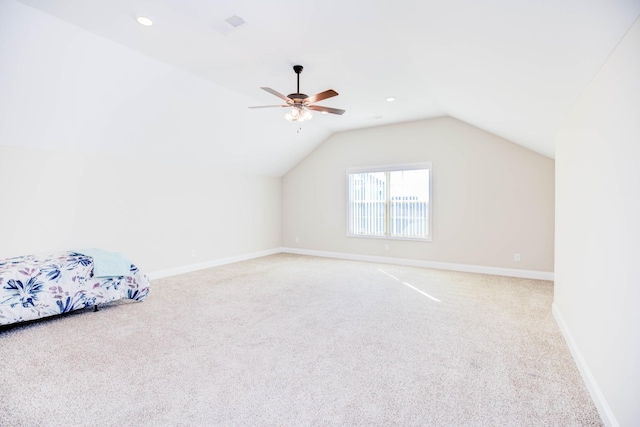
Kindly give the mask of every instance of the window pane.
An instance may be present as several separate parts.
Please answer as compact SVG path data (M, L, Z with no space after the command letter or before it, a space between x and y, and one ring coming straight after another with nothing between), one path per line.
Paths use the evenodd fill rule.
M385 211L386 189L386 176L385 172L375 172L371 173L358 173L349 175L349 180L350 230L351 234L376 235L385 235L385 230L386 216Z
M428 222L429 186L429 177L428 170L424 169L417 170L390 171L390 236L407 237L426 238L429 233L427 226Z

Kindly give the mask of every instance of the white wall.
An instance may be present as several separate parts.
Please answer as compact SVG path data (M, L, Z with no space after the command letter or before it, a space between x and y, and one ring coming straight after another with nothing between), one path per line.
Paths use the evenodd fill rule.
M220 172L168 164L155 164L144 161L127 161L99 156L0 146L0 183L2 190L0 209L0 258L38 252L97 247L123 252L147 273L280 247L280 217L281 213L280 178L229 172Z
M504 268L553 272L554 206L554 161L508 141L452 118L441 118L340 133L331 137L283 177L283 246L295 248ZM346 184L345 171L347 167L431 161L433 170L433 242L402 241L346 237ZM514 253L521 253L521 262L513 262ZM390 250L384 250L384 244L390 244Z
M280 247L280 178L245 172L270 170L261 157L265 154L247 148L247 126L235 126L222 114L232 108L245 112L251 101L241 96L230 97L224 88L126 48L17 2L0 1L0 189L0 258L30 253L97 246L125 253L147 273ZM232 99L231 105L221 105L219 98Z
M149 161L180 163L215 169L233 170L279 177L301 159L329 134L320 121L309 123L304 132L296 133L296 127L282 118L282 113L275 110L249 110L248 105L261 105L260 99L256 100L175 67L149 57L13 0L1 0L0 5L0 145L60 150L125 158L143 158ZM135 35L140 38L154 38L154 27L141 27L131 16L118 18L128 20ZM255 83L255 94L260 95L259 83Z
M640 221L640 20L636 22L570 111L557 135L556 162L556 274L554 308L597 403L608 425L640 426Z

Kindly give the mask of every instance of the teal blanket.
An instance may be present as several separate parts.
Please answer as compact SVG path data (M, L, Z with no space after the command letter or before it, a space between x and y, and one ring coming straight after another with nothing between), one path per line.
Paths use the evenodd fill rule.
M125 276L130 274L131 263L123 254L115 252L111 252L101 249L93 248L77 250L76 252L93 258L94 262L94 266L93 277L118 277Z

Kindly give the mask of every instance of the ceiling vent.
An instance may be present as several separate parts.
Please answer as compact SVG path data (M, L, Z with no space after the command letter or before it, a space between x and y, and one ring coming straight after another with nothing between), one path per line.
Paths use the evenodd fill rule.
M245 23L244 19L236 15L233 15L225 20L228 24L235 28L237 28L245 24Z
M246 24L246 22L241 16L233 15L224 20L217 22L211 25L215 30L224 35L228 34L240 27Z

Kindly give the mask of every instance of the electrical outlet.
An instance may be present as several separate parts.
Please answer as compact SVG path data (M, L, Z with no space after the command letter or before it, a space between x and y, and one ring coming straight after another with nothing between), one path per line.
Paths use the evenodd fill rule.
M299 243L300 241L299 237L296 237L295 240L296 243Z
M514 256L514 261L518 262L521 261L521 255L519 253L515 253Z
M384 247L385 250L389 250L390 248L389 244L385 244Z
M191 255L192 257L196 257L196 251L195 249L191 249Z

